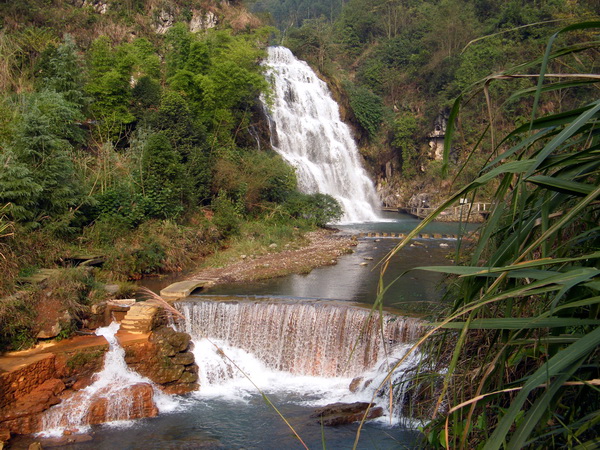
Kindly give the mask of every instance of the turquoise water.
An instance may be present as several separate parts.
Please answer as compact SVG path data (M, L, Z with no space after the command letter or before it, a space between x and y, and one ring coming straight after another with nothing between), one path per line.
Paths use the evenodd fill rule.
M119 428L111 427L105 425L94 427L93 440L60 447L66 449L94 449L103 450L126 449L254 449L277 450L285 448L294 449L304 448L290 430L258 394L243 403L215 399L207 400L189 400L184 411L161 415L155 418L138 420L132 426ZM350 449L354 441L358 424L352 424L347 426L322 428L316 419L309 417L314 408L300 406L289 398L270 397L310 449L323 448L323 442L327 449ZM362 429L359 449L392 449L415 448L418 432L402 427L390 427L383 424L369 424ZM12 448L26 449L31 440L23 440Z
M393 256L385 273L381 273L381 263L399 242L397 238L360 238L352 254L342 256L335 265L317 268L305 275L293 275L256 282L237 284L223 284L210 289L209 293L223 295L262 295L303 298L314 298L348 300L371 304L377 299L378 285L382 276L384 286L389 286L383 298L384 305L401 309L414 310L418 303L438 303L444 293L441 274L413 269L421 266L453 264L458 241L454 239L419 239ZM388 233L406 233L412 230L420 221L409 216L395 213L386 213L387 222L349 225L339 227L342 233L356 234L365 232ZM425 232L449 235L464 231L455 223L432 223ZM472 225L467 225L469 231L476 228Z

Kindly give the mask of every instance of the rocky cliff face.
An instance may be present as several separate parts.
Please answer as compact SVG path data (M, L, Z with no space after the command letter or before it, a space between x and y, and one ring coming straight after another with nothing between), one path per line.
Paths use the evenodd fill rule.
M103 343L99 346L97 336L78 337L76 349L43 353L24 357L24 363L0 374L0 442L7 439L11 434L28 434L42 431L42 414L49 408L73 396L92 383L94 374L101 369L108 346ZM130 367L149 379L165 392L171 394L184 394L197 389L198 371L190 346L190 336L163 325L146 335L123 344L126 362ZM157 416L158 411L152 399L153 387L146 383L139 383L130 387L132 396L135 400L128 419ZM91 406L85 421L91 424L98 424L112 419L107 416L107 402L100 399ZM84 342L88 337L90 343L87 347Z
M190 348L190 338L188 334L174 331L171 327L163 326L153 332L146 343L126 348L126 361L129 366L140 374L149 378L160 386L163 391L169 394L184 394L198 389L198 367L195 363L194 356Z

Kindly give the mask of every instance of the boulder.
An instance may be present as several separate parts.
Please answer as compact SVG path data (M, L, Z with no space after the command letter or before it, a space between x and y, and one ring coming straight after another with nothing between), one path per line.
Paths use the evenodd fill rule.
M35 337L38 339L48 339L53 338L59 335L64 325L70 324L72 318L68 311L62 311L62 314L58 313L56 315L52 314L45 318L42 318L39 322L41 328Z
M119 420L128 420L149 417L154 417L158 415L158 410L153 400L154 389L149 383L138 383L124 389L119 392L120 402L124 403L128 406L122 409L116 408L109 408L109 403L108 399L100 395L93 401L89 408L86 420L87 424L97 424Z
M2 446L9 441L11 437L11 434L9 430L4 429L0 429L0 450L4 447Z
M171 327L163 326L153 331L146 343L127 348L125 358L128 365L142 375L157 383L162 390L171 394L181 394L191 392L198 388L198 368L195 362L193 353L189 350L191 338L188 334L174 331Z
M193 353L189 352L185 352L183 353L179 353L175 355L171 358L171 362L174 364L186 366L193 364L194 364L195 361Z
M153 332L149 339L150 342L163 346L167 344L173 348L177 352L184 352L188 350L191 338L187 333L178 332L169 327L161 327Z
M316 417L321 424L328 426L336 426L348 424L362 420L368 408L370 408L365 419L368 420L383 416L383 408L375 406L373 403L359 402L353 403L334 403L317 409L310 417Z
M58 379L51 379L46 381L34 389L28 394L20 398L11 406L2 410L0 417L0 430L8 431L17 434L28 434L40 431L41 415L47 409L61 401L59 394L63 392L65 388L64 383Z
M351 382L349 386L349 390L353 393L357 391L362 384L364 380L362 377L355 377Z

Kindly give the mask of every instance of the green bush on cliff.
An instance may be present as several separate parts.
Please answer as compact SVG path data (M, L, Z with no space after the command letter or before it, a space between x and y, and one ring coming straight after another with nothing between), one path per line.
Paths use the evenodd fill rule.
M349 98L349 102L353 112L362 128L367 131L369 137L374 138L378 131L383 120L383 106L381 98L372 92L367 88L363 86L358 86L348 82L344 84Z
M301 219L317 226L325 226L330 223L338 221L343 216L343 209L337 200L328 194L310 194L292 193L284 205L285 210L293 217Z

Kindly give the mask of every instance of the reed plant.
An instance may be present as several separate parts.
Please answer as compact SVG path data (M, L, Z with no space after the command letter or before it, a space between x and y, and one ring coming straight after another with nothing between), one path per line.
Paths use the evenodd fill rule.
M542 57L477 82L453 104L446 139L446 160L456 132L455 124L462 105L479 92L489 103L489 85L500 80L531 78L538 81L536 85L514 93L510 100L531 101L532 118L499 140L493 122L493 111L489 111L490 125L473 150L480 153L483 142L491 143L488 161L474 180L456 191L400 243L383 263L383 273L391 258L443 210L463 198L474 198L480 189L494 186L493 206L475 244L458 261L467 261L462 265L418 268L448 274L452 283L448 309L417 344L432 354L449 354L442 385L438 390L432 419L424 429L429 446L449 448L596 448L600 443L600 239L600 123L599 76L593 62L600 48L597 32L600 22L571 24L553 34ZM571 109L544 113L540 107L546 96L558 93L574 100ZM589 72L549 73L549 67L580 67L588 54L593 65ZM381 284L382 296L387 288Z

